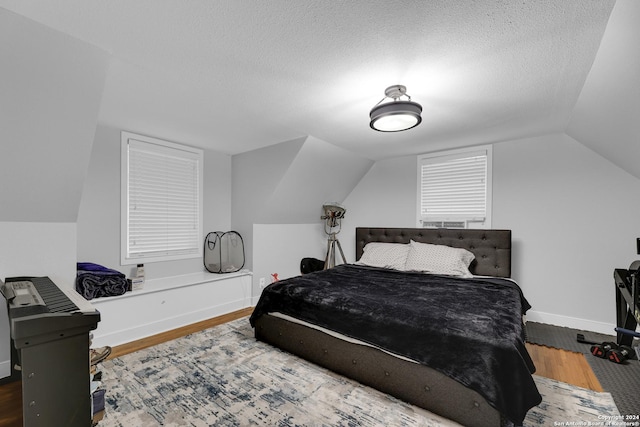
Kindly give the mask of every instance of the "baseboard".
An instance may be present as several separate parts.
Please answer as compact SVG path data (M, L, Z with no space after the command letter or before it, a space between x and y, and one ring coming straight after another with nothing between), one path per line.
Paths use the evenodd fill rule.
M245 308L249 306L247 298L195 311L168 318L166 318L125 329L115 331L101 335L98 328L94 333L94 337L92 343L92 347L115 346L125 344L164 332L212 318Z
M0 378L3 378L11 376L11 360L6 360L8 361L0 361Z
M529 321L548 324L576 329L610 335L615 335L614 327L616 325L608 323L554 314L536 311L527 311L526 319Z

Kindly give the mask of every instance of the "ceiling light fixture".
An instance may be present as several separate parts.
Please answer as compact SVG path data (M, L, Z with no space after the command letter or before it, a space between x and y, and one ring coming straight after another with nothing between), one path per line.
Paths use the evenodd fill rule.
M396 132L410 129L420 124L422 120L421 117L422 108L420 104L411 101L411 97L406 94L406 87L402 85L395 85L388 87L385 91L385 97L372 108L370 112L370 127L376 131L387 132ZM381 103L390 97L392 101L383 104ZM404 95L408 100L400 100Z

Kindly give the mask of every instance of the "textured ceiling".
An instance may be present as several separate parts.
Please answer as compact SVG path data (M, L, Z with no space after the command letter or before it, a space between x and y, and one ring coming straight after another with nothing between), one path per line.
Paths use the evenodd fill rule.
M614 0L460 1L337 1L159 0L0 0L0 6L101 48L111 56L98 119L107 125L234 154L309 135L373 159L430 151L448 147L507 140L564 130L592 65L613 6ZM410 131L392 134L376 133L368 127L368 112L383 96L386 86L403 83L413 99L423 105L423 124Z

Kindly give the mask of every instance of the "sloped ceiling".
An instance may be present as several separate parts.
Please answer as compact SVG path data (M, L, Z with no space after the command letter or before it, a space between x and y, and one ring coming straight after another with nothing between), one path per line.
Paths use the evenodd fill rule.
M341 203L366 173L373 164L373 161L367 160L335 146L313 137L307 137L294 160L286 170L286 173L269 194L263 209L264 214L259 216L260 220L255 222L270 223L306 223L319 218L322 204L336 202Z
M640 179L640 57L638 53L640 39L640 2L632 0L617 1L594 63L573 111L566 133L611 161L623 169Z
M372 160L457 146L508 140L564 130L589 72L614 5L614 0L526 0L522 1L378 0L335 2L323 0L240 0L179 2L171 0L0 0L0 6L110 53L110 63L100 107L99 121L114 127L193 144L233 155L309 135ZM424 106L424 121L417 129L397 134L381 134L368 129L368 112L382 98L386 86L404 83L413 99ZM625 50L637 49L634 43Z
M108 55L96 47L43 26L16 14L0 9L0 121L0 184L0 221L41 222L76 222L94 136L106 73Z
M371 167L374 161L365 159L350 152L313 137L305 137L243 153L233 156L233 173L232 182L235 198L232 203L235 224L306 223L318 221L322 212L322 204L330 202L341 203ZM256 170L260 171L259 175L254 174Z

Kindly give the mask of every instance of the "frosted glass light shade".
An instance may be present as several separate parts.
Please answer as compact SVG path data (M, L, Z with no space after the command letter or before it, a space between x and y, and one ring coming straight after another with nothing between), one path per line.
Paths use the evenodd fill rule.
M422 107L417 103L410 101L393 101L391 102L375 106L370 113L370 127L375 130L383 132L396 132L411 129L421 123L421 117Z

